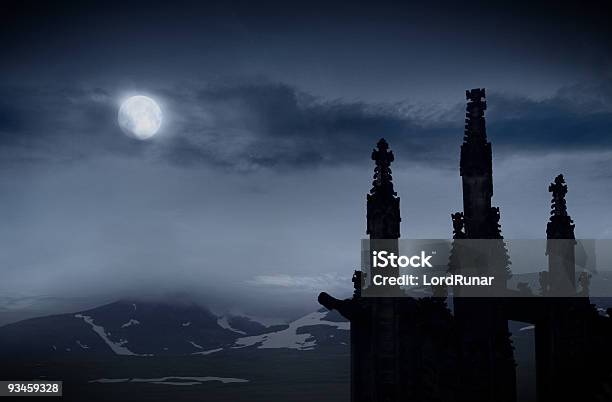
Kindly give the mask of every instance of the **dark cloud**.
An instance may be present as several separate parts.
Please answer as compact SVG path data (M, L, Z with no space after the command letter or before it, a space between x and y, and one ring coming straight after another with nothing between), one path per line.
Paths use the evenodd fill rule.
M26 83L47 86L72 85L76 83L105 86L110 83L136 83L145 87L156 83L175 84L182 80L216 80L219 76L252 74L265 76L329 98L342 97L352 99L394 101L410 98L414 101L425 98L451 98L467 86L481 85L521 91L530 95L549 94L563 84L603 76L610 72L612 32L605 1L590 1L573 4L550 3L543 1L514 1L510 2L472 1L469 6L457 1L409 2L387 1L228 1L180 1L168 3L136 0L109 5L107 1L80 1L44 2L32 0L9 0L3 3L3 23L0 29L3 56L1 84Z
M4 88L0 100L0 139L5 163L21 156L36 155L42 158L69 160L104 154L144 155L182 165L206 164L241 170L262 168L295 169L325 165L363 163L378 138L385 137L405 162L439 166L454 166L462 136L463 103L447 108L399 103L372 103L322 99L285 84L258 81L204 86L188 89L161 89L157 95L168 117L163 132L151 141L137 141L122 134L116 123L118 96L101 89L72 89L52 90ZM488 132L498 156L517 153L607 149L612 147L612 94L611 85L607 82L599 85L565 87L553 97L538 100L491 91L488 98Z
M169 138L167 151L176 161L212 161L230 165L294 167L362 162L378 139L384 136L391 144L396 152L406 156L404 160L415 163L442 166L456 163L456 151L462 139L464 104L459 104L445 109L434 105L430 110L423 106L402 103L382 104L320 99L287 85L258 83L210 88L199 90L194 100L212 116L205 128L196 112L177 135ZM505 153L568 151L595 149L606 149L612 146L612 138L609 134L612 123L612 91L608 82L598 85L565 87L554 96L539 100L491 91L488 101L489 109L487 113L489 134L501 156ZM206 137L209 141L201 142L202 137Z
M178 130L177 135L168 137L166 152L173 160L183 162L206 162L243 167L305 167L324 164L351 163L368 154L372 146L382 135L386 136L399 147L415 150L422 147L419 136L419 125L410 117L402 114L399 106L389 105L373 105L361 102L347 102L340 100L323 100L283 84L258 84L216 87L199 90L193 97L198 106ZM206 117L200 115L204 109Z
M598 85L577 85L563 88L553 97L539 100L493 93L489 98L488 129L497 150L517 153L592 150L609 150L612 146L612 95L612 87L608 81Z

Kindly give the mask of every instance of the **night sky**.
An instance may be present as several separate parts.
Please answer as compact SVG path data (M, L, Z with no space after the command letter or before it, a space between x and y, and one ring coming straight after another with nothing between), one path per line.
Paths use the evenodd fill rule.
M321 2L134 2L6 2L2 4L0 31L0 240L0 323L38 313L77 308L123 297L175 297L196 299L215 309L271 318L290 316L314 308L318 292L349 293L351 272L359 266L359 239L365 236L365 195L371 186L372 162L369 155L378 138L385 136L395 153L394 177L402 208L402 238L449 238L452 232L450 213L462 209L458 160L462 138L466 88L487 87L487 128L494 152L494 203L500 207L505 238L543 238L549 209L548 182L563 172L569 185L568 208L576 223L577 238L612 238L612 15L600 1L566 6L556 3L514 2L493 6L486 2L361 3ZM160 133L144 142L124 135L116 122L120 102L137 93L157 100L165 116Z

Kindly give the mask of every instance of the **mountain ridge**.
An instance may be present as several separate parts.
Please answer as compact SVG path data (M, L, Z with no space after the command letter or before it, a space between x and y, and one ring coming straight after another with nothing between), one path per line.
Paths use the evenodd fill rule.
M310 350L333 347L345 348L349 341L349 323L336 313L321 309L284 325L267 326L247 317L228 315L218 316L206 308L194 303L181 303L177 304L137 301L126 299L74 313L57 314L23 320L0 327L0 357L42 358L123 355L127 356L206 355L219 352L223 350L237 352L243 349L269 349L281 348L301 350Z

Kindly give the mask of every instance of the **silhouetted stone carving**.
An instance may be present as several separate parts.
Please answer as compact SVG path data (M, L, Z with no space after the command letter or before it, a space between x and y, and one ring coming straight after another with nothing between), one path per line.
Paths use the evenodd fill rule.
M372 239L396 239L400 237L400 213L399 204L400 200L393 188L392 176L391 172L390 165L394 160L394 155L389 149L388 143L382 138L377 144L377 149L373 150L372 154L372 158L375 162L374 178L370 192L367 196L367 228L366 232Z
M549 189L553 196L551 203L551 215L557 217L563 216L564 217L568 217L565 197L567 193L567 186L564 179L562 173L555 178L553 183L550 184ZM568 232L565 236L573 236L573 225L570 225L572 232ZM547 230L547 233L550 237L555 235ZM568 221L571 223L571 219Z
M491 199L493 195L492 174L492 156L491 145L487 140L484 113L486 106L484 99L485 93L484 89L474 89L466 92L467 99L464 140L461 146L460 165L460 174L462 178L465 230L471 238L487 238L491 229L491 225L487 220Z
M571 296L575 295L576 286L575 271L575 246L574 225L570 216L568 215L565 197L568 192L563 175L558 175L550 185L548 191L552 193L551 210L551 216L546 228L547 238L547 245L546 254L549 258L549 266L550 294L558 296Z
M466 238L465 233L465 226L464 222L463 213L459 212L458 212L451 215L453 227L453 239L462 239Z

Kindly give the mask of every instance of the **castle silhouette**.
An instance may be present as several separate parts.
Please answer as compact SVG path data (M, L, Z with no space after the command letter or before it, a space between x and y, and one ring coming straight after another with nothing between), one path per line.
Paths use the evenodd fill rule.
M551 214L546 228L547 242L548 270L540 273L541 294L528 297L510 297L521 291L506 288L510 274L510 263L499 226L500 211L490 203L493 195L491 143L487 139L484 113L486 105L484 88L465 91L467 100L464 141L461 147L460 172L463 188L463 212L452 213L453 239L486 239L493 242L495 256L483 269L501 279L497 284L508 297L469 297L453 292L451 312L445 288L434 289L433 297L362 297L362 271L354 271L354 293L351 299L339 300L325 293L319 294L319 303L331 310L336 310L351 322L351 401L356 402L432 402L517 402L516 367L508 320L526 322L535 326L536 389L538 402L566 401L612 401L612 318L600 315L588 296L588 277L583 277L582 290L578 293L576 283L574 224L567 211L565 199L567 188L562 175L557 176L548 189L552 194ZM380 239L395 240L389 248L396 248L400 233L400 200L394 188L390 166L395 157L385 140L381 138L372 154L375 165L373 186L367 197L367 232L371 243ZM452 247L448 271L461 270L457 263L460 248Z

